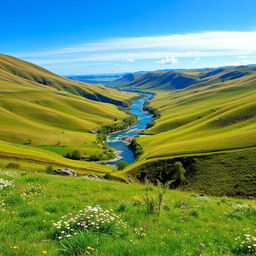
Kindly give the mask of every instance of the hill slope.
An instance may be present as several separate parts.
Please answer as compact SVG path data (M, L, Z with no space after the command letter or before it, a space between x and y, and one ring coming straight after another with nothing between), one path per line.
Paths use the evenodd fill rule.
M83 82L73 80L63 77L57 75L47 70L36 65L16 58L11 56L0 54L0 76L1 80L20 84L32 87L38 87L52 89L63 90L79 96L98 101L116 104L117 105L127 106L126 100L127 100L132 96L124 92L118 92L113 89L107 88L99 84L95 85Z
M143 185L133 184L128 185L106 181L97 181L80 178L71 178L40 174L32 174L28 172L13 171L8 169L1 169L0 178L13 181L15 186L4 189L1 194L1 204L0 217L0 256L20 256L43 255L55 256L102 255L162 256L169 255L175 256L186 255L202 255L207 256L220 255L233 256L254 254L242 250L240 245L241 241L234 239L239 236L243 238L246 230L246 234L254 235L255 225L255 202L251 200L246 200L227 198L216 198L176 191L167 191L164 197L162 212L160 216L153 214L147 214L145 200L146 192L157 198L157 188L152 188L148 193ZM56 229L53 225L66 214L73 215L67 218L75 218L88 205L94 207L99 204L104 210L114 209L108 212L107 216L115 214L122 220L127 223L124 232L113 228L108 232L102 228L96 232L79 227L82 233L59 240L56 236ZM91 217L99 213L91 212L89 218L95 221ZM89 252L88 247L93 248Z
M195 157L199 158L202 155L211 155L211 165L216 161L215 175L221 177L229 174L229 179L241 184L246 187L251 188L249 194L256 194L255 187L250 185L256 184L256 169L255 167L256 159L252 150L256 148L256 75L255 68L245 68L239 67L235 72L235 68L205 72L203 79L207 78L207 80L190 86L181 90L171 90L167 91L155 90L156 95L150 102L150 106L157 109L160 114L160 118L155 120L153 126L144 132L152 136L141 137L137 139L138 143L142 145L144 153L140 157L138 162L129 167L127 171L133 170L137 173L141 170L150 169L150 165L142 166L146 163L150 163L155 167L154 161L170 159L181 159L186 166L187 160ZM202 157L202 162L198 164L196 174L207 176L205 180L201 179L202 184L206 184L208 179L207 172L208 167L204 164L205 160ZM220 182L214 183L217 179L214 176L212 171L211 188L203 186L201 190L209 192L215 189L215 195L220 187ZM238 176L237 163L235 159L240 159L241 167L245 171L242 176ZM235 184L233 184L229 194L242 194L243 188L234 189ZM191 166L187 170L189 173L193 169ZM247 176L249 177L250 181L247 185ZM197 190L201 186L193 186ZM233 155L233 152L241 152L241 154L237 153ZM222 157L216 156L223 153ZM248 150L246 154L244 150Z
M19 60L10 56L0 55L0 155L5 157L14 158L35 160L36 162L39 158L46 163L58 163L59 167L62 163L67 166L71 166L88 169L106 170L110 170L111 168L85 162L80 162L63 158L62 156L73 150L81 150L83 158L87 158L93 155L99 155L103 158L107 158L113 155L109 148L105 148L90 131L102 125L118 123L128 115L118 109L117 106L107 103L94 101L86 98L92 98L97 96L97 100L101 100L116 103L120 105L126 105L125 101L134 96L136 94L122 92L99 85L86 84L63 78L33 64ZM0 161L6 163L5 159L1 159Z

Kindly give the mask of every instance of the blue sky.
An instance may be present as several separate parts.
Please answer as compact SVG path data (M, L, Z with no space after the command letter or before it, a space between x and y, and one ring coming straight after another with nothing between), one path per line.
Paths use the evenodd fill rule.
M105 0L97 0L49 1L14 0L1 2L0 30L0 48L2 53L9 54L38 64L54 72L64 75L73 75L128 72L147 70L206 67L229 65L239 65L256 63L256 21L255 16L256 0L213 0Z

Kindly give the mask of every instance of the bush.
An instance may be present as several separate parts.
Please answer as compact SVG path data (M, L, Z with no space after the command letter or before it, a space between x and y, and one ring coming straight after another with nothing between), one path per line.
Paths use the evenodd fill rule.
M137 158L141 155L143 154L143 150L141 145L137 143L135 139L134 138L129 146L133 152L136 158Z
M52 165L50 165L46 167L45 172L48 173L53 173L54 169Z
M13 163L11 162L7 164L6 167L6 168L13 169L20 169L20 164L16 163Z
M110 174L108 173L104 175L103 178L108 180L112 180L115 178Z
M79 150L75 150L70 153L67 153L65 157L68 158L75 160L81 160L82 156L80 151Z
M121 202L118 208L117 207L117 212L126 212L127 211L129 207L129 203L127 202Z
M123 170L127 165L128 167L128 162L124 161L121 161L116 164L118 170Z

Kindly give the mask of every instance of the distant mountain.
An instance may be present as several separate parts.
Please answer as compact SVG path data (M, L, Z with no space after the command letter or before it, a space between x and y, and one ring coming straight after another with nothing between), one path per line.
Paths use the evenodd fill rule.
M164 90L183 89L192 86L202 86L218 82L225 82L225 81L238 79L256 72L256 67L252 65L248 66L226 67L217 68L205 69L178 70L174 70L163 72L149 72L145 74L134 74L136 73L127 74L120 78L108 84L109 86L122 89L137 90Z
M106 74L92 75L88 75L72 76L68 76L66 77L73 80L80 81L89 83L106 84L107 84L122 77L126 73L123 73L119 74Z

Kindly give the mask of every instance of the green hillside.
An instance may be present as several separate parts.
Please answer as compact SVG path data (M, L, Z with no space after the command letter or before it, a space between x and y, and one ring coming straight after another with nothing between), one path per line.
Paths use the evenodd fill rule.
M84 97L90 99L103 102L112 103L118 105L122 105L126 106L125 100L127 100L132 97L128 93L122 92L118 92L112 89L106 89L106 87L100 84L94 85L87 83L73 80L63 77L57 75L47 70L36 65L16 58L11 56L0 54L0 76L1 80L6 81L12 82L32 87L41 87L50 89L54 88L58 90L63 90L76 95Z
M185 157L182 161L186 165L186 158L209 154L214 158L211 163L212 165L216 160L216 167L219 163L218 156L219 153L224 153L221 158L221 165L215 168L219 176L225 175L229 175L229 179L234 181L234 183L240 182L245 185L247 181L246 175L250 176L250 184L254 184L256 180L255 170L256 159L255 154L250 151L256 147L256 75L255 68L238 67L237 70L233 68L204 72L203 81L207 76L207 81L195 84L180 90L170 90L166 91L158 90L154 90L155 94L154 98L150 102L150 106L158 110L160 114L160 118L155 120L153 126L143 132L152 136L138 137L137 142L143 146L143 153L137 162L127 168L128 173L137 173L148 168L150 162L154 167L154 162L163 159L180 159L180 157ZM234 159L241 157L241 162L245 172L242 176L232 174L232 170L236 168L237 163ZM198 174L203 171L206 173L208 168L204 165L198 165L196 172ZM209 189L209 186L202 186L202 190L210 193L219 194ZM243 154L234 156L231 152L243 150ZM239 191L234 188L230 194L242 193L242 187ZM255 187L249 192L243 194L256 194ZM197 189L201 186L193 186L193 178L189 186ZM209 177L205 176L204 183ZM188 176L191 169L192 168L188 168ZM218 189L219 183L214 187ZM250 155L250 157L243 156L246 154Z
M19 170L15 171L1 168L0 179L7 186L0 190L0 234L0 256L29 256L33 255L66 256L84 256L88 255L103 256L125 256L159 256L170 255L175 256L202 255L206 256L221 255L231 256L242 255L255 255L245 246L240 246L242 241L246 239L245 234L254 237L256 209L255 202L250 200L201 196L199 194L176 191L167 191L163 198L163 206L160 216L155 211L147 212L147 193L156 201L158 197L156 188L133 184L128 185L120 183L107 181L98 181L81 178L63 177L38 173L32 173ZM65 221L70 220L64 229L58 229L54 224L60 220ZM115 214L109 225L98 220L106 219L105 214L111 217ZM84 217L90 225L83 225L76 216ZM103 208L104 216L95 208L96 204ZM69 229L75 229L76 234L68 236L66 232L74 233ZM87 206L92 206L93 210L86 214ZM118 222L125 221L126 225L121 224L119 229Z
M99 171L104 170L108 171L112 168L89 163L84 161L73 161L62 156L74 150L80 150L83 158L86 159L93 155L97 155L104 159L105 158L113 157L111 150L98 141L96 134L91 133L92 130L103 125L110 124L119 123L128 116L116 106L108 103L94 101L89 99L88 95L96 95L98 100L106 101L116 103L121 102L123 103L118 105L126 105L129 99L136 94L130 93L122 92L99 85L88 84L67 79L56 75L31 63L25 62L9 56L4 55L0 55L0 120L1 124L0 129L0 162L5 166L7 157L21 161L22 165L28 165L24 159L34 161L38 161L42 163L71 166L86 170L90 169ZM41 166L35 169L39 169L46 168Z

